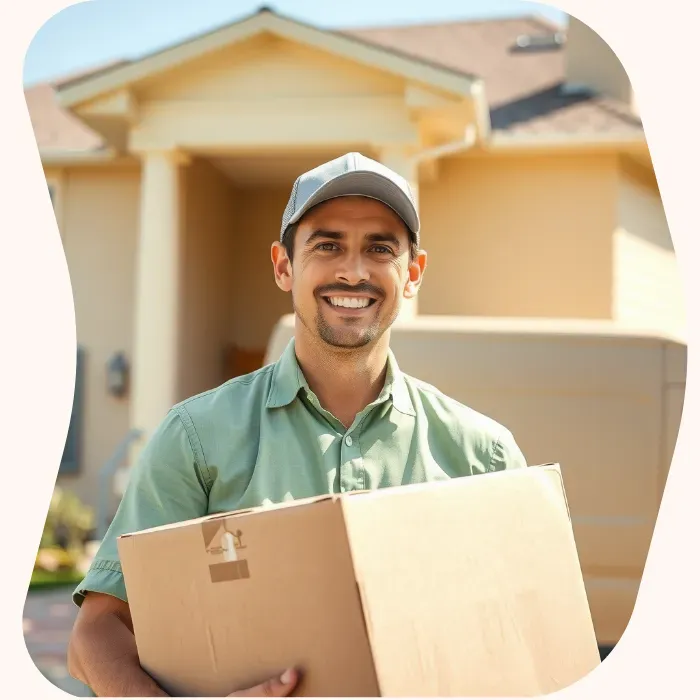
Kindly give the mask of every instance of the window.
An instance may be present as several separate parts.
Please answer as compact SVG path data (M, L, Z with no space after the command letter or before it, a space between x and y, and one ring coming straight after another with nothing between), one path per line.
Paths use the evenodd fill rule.
M83 395L85 368L84 348L78 347L76 362L76 374L73 406L70 419L69 427L59 470L59 474L73 474L80 471L82 438L83 408Z

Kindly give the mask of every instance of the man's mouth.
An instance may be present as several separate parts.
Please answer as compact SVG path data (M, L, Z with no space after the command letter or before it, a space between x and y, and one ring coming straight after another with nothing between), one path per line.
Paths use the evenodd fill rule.
M369 297L357 297L335 296L323 296L322 298L331 306L338 309L363 309L373 305L377 300Z

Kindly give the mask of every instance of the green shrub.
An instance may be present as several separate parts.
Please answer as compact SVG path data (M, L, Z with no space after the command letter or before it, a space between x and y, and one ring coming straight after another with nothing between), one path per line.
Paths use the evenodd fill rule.
M93 509L87 506L72 492L56 487L52 497L39 548L58 548L68 551L82 550L84 543L89 537L94 528L95 520Z

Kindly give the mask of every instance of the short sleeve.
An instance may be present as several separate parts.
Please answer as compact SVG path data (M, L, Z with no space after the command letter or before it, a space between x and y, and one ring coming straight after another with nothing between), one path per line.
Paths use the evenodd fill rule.
M504 430L498 441L494 445L490 467L490 471L500 471L527 467L527 462L514 437L510 431Z
M73 601L80 607L88 591L110 594L127 602L127 596L118 555L117 540L121 535L203 516L207 514L208 498L201 475L202 465L198 464L183 422L178 412L174 408L156 430L144 448L131 472L126 490L108 530L85 577L73 594Z

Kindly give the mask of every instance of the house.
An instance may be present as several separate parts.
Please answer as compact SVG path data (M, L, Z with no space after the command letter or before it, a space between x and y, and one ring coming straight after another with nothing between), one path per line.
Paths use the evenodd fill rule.
M535 17L332 31L301 23L265 8L242 20L138 60L120 62L62 82L27 88L26 97L69 266L75 301L79 355L75 409L58 481L95 506L100 470L131 427L149 433L173 403L261 365L275 322L291 310L290 299L275 287L268 255L294 178L304 170L346 151L358 150L391 166L412 181L419 201L429 268L419 299L405 314L506 318L604 320L684 337L683 303L674 252L632 88L617 58L595 33L572 17L566 31ZM108 362L121 352L131 368L127 393L108 392Z

